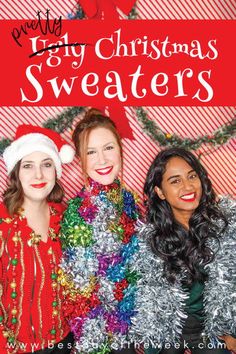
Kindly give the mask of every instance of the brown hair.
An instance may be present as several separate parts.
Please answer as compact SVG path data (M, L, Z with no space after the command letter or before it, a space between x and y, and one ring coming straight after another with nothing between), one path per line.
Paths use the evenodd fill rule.
M123 165L122 156L123 158L121 138L118 132L115 124L110 117L106 116L100 111L94 108L90 108L85 114L84 118L78 122L72 135L72 139L74 143L77 155L80 157L83 174L84 174L85 184L87 184L86 169L86 164L87 148L89 135L91 131L97 128L104 128L110 130L116 138L118 145L120 149L121 159L121 165ZM122 167L121 170L122 172Z
M3 195L3 202L6 207L8 211L10 216L12 216L17 213L18 209L22 207L24 200L24 194L23 189L21 183L19 179L19 173L21 161L18 161L18 162L10 174L9 179L9 183ZM60 203L62 200L64 195L64 191L61 185L56 181L55 185L50 194L48 195L47 200L49 202L53 202Z

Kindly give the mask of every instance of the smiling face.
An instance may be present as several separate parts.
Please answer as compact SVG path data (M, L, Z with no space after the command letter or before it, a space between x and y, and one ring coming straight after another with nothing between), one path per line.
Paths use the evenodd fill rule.
M193 169L183 158L177 157L173 157L167 162L165 171L162 178L161 188L155 187L155 190L161 200L166 200L169 204L177 221L186 224L186 218L188 221L195 210L198 206L202 195L202 187L200 179L197 173Z
M27 155L21 160L19 172L19 179L21 183L23 189L24 197L24 202L29 201L44 201L50 193L55 185L56 173L54 163L50 156L42 152L34 152L28 155Z
M118 144L117 140L113 133L108 129L100 127L92 130L88 137L88 141L86 154L86 171L87 175L95 181L103 185L107 185L112 183L118 175L120 171L121 167L121 155L120 148Z

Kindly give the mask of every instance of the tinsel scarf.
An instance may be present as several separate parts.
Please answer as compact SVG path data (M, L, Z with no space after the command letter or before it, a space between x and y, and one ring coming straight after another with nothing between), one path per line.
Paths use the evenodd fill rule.
M135 269L139 269L142 275L138 284L136 299L136 306L139 310L132 320L134 324L131 329L136 341L140 341L160 347L165 343L169 343L173 344L177 343L181 335L184 321L188 317L185 309L185 305L188 294L182 290L182 282L185 276L184 272L180 274L174 285L169 283L163 274L164 262L158 257L152 253L149 241L154 230L154 226L150 224L143 224L140 228L139 232L140 240L140 251L136 254ZM205 283L204 294L204 304L205 320L204 335L214 344L218 341L218 337L227 334L231 334L236 335L236 300L235 296L236 292L236 259L235 255L236 245L236 202L224 197L219 204L228 219L229 224L225 232L219 236L219 242L215 239L209 239L208 244L215 254L213 261L205 266L205 271L208 275L208 279ZM215 221L221 226L219 221Z
M64 251L59 279L64 286L66 299L64 303L64 308L76 341L76 352L84 352L103 353L110 352L111 348L121 348L128 339L131 325L131 320L135 313L134 302L135 302L136 284L139 276L134 266L134 256L139 248L138 241L135 231L136 222L139 216L138 207L135 201L133 194L120 186L120 182L116 180L110 185L104 186L90 180L90 185L88 189L83 188L76 198L70 201L62 223L61 238Z

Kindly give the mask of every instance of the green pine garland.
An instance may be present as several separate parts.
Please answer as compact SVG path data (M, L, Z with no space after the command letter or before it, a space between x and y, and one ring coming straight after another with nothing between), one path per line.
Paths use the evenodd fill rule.
M0 141L0 155L2 155L6 147L10 145L11 141L10 139L6 138L2 138Z
M59 133L62 133L69 128L71 128L74 120L77 116L85 111L85 107L79 106L73 106L75 107L70 107L65 109L59 114L54 118L48 119L43 125L44 128L47 128L55 131Z
M128 16L129 21L130 20L134 20L137 19L138 15L138 14L135 4Z
M172 134L162 131L155 121L149 119L145 110L141 107L136 107L136 113L137 119L141 124L144 132L154 141L163 147L182 147L189 150L195 150L199 149L201 145L205 143L213 145L213 146L222 145L228 142L229 139L236 135L236 118L232 119L232 121L227 124L222 126L211 135L206 135L199 137L195 139L183 138L180 137L176 134ZM69 107L65 109L59 114L55 118L51 118L46 121L43 125L45 127L57 131L58 133L62 133L66 130L72 127L73 121L77 116L85 111L86 107L78 106L73 107ZM0 154L2 154L5 149L11 142L11 140L7 138L0 139Z
M180 137L176 134L172 134L162 131L155 121L149 119L145 110L141 107L137 107L136 110L137 119L141 124L144 131L151 139L163 147L180 147L184 148L188 150L195 150L199 149L202 144L206 143L210 144L214 146L221 145L225 144L231 138L236 135L236 118L232 119L232 121L227 124L222 126L211 135L206 135L196 138L197 139L183 138Z

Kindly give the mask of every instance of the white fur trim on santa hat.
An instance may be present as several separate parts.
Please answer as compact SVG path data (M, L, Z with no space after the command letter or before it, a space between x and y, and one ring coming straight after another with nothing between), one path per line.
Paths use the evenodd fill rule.
M74 149L69 145L67 144L62 146L59 152L60 160L61 158L62 163L68 163L72 162L75 154L75 153Z
M9 175L14 168L18 161L19 161L24 157L36 151L43 152L49 155L52 159L55 165L57 173L57 177L60 178L62 173L61 161L57 147L53 141L44 134L36 133L27 134L12 142L11 145L6 148L3 154L3 158L5 162L7 168L7 172Z

